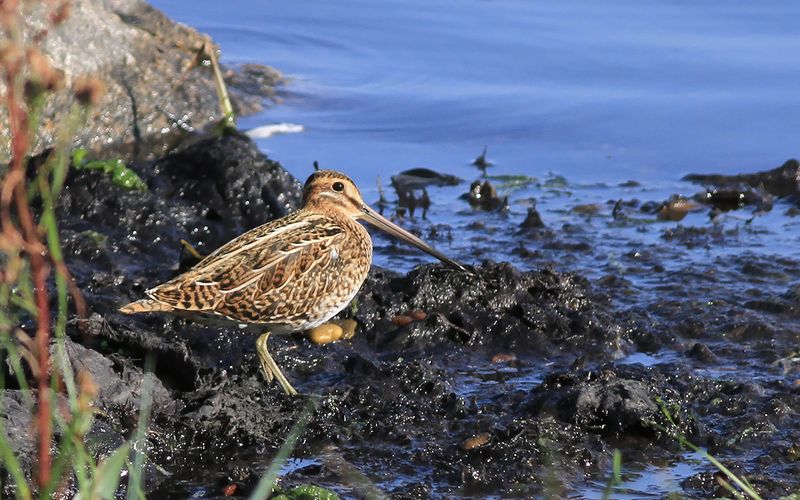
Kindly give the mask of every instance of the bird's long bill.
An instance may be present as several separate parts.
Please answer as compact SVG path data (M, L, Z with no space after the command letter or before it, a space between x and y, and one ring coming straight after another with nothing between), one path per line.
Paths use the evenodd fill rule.
M393 223L379 214L369 206L365 205L362 207L364 215L363 218L368 222L391 235L396 237L409 243L417 248L458 269L469 274L473 274L457 262L451 259L411 233Z

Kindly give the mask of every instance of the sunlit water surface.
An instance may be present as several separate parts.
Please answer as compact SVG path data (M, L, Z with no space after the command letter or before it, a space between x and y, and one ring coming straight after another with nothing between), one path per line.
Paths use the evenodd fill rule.
M694 172L734 173L774 167L796 154L795 118L800 112L800 65L791 63L800 51L796 27L800 5L789 1L767 7L749 2L587 2L467 1L456 2L388 1L296 2L290 1L186 2L158 0L153 3L173 17L211 34L222 47L225 64L259 62L275 66L291 78L281 105L239 121L243 129L278 122L301 124L306 131L259 140L260 146L302 180L310 173L312 161L350 173L370 200L377 200L376 176L386 184L392 174L419 165L473 180L479 174L469 163L487 144L494 174L525 174L542 180L551 171L568 179L569 189L543 192L534 185L511 192L511 212L501 225L511 228L523 218L529 198L537 198L547 224L556 227L575 218L562 212L575 204L634 197L658 201L673 193L692 194L700 189L678 181L683 174ZM463 186L432 191L430 221L460 228L477 218L487 219L456 198L467 189ZM797 222L767 217L759 223L773 231L768 250L785 254L798 248ZM417 262L417 257L378 252L377 263L406 269ZM476 254L465 238L454 238L450 252L467 256ZM498 245L487 245L481 255L515 260ZM642 243L656 241L664 223L644 232ZM643 187L623 190L616 185L632 178ZM764 247L764 236L742 243ZM704 215L683 224L707 224ZM617 227L611 232L627 239Z

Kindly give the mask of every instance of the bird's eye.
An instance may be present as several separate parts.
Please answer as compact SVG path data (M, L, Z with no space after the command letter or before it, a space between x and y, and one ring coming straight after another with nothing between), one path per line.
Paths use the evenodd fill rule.
M335 182L334 184L333 182L332 188L334 191L341 192L344 190L344 184L341 182Z

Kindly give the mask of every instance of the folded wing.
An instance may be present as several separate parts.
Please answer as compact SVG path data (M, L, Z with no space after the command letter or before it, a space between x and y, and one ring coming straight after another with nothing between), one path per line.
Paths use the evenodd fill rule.
M215 251L187 272L147 292L149 297L179 310L217 314L234 320L246 322L267 322L276 317L287 319L303 297L311 292L315 279L323 274L314 270L326 268L336 253L335 249L343 237L344 229L324 217L296 212L290 216L261 226L245 233Z

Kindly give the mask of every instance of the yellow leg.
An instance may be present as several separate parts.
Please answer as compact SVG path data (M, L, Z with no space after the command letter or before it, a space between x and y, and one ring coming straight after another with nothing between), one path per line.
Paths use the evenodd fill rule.
M265 332L257 339L256 344L257 351L260 361L262 370L268 382L272 382L273 378L277 380L286 394L291 395L298 395L297 391L292 386L283 374L278 366L269 353L267 347L267 342L271 332Z

